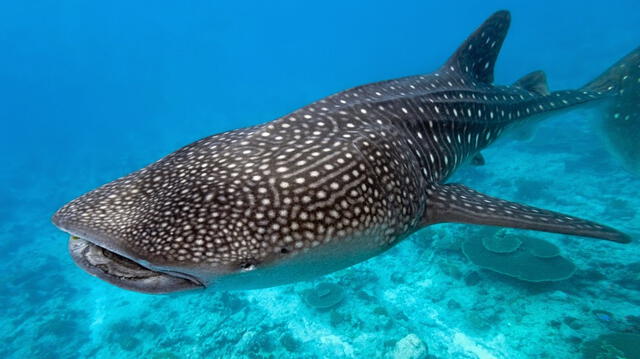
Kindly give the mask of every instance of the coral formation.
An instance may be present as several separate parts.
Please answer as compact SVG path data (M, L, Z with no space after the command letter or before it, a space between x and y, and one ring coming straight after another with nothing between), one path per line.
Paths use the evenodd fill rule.
M528 237L526 246L526 250L530 252L534 256L540 258L551 258L556 257L560 255L560 251L558 247L551 243L534 237Z
M516 236L510 236L506 230L502 229L498 230L494 236L487 236L482 238L482 244L486 249L496 253L510 253L516 251L520 246L523 242Z
M506 236L499 235L498 239L486 240L479 240L475 238L469 238L463 242L462 247L463 252L471 262L479 266L499 273L526 281L534 282L557 281L566 279L572 276L576 269L575 265L570 261L560 256L558 248L549 242L537 238L526 236L520 236L516 239L509 240Z
M309 289L303 292L303 297L306 303L311 307L320 310L326 310L336 306L341 303L344 298L344 291L342 287L334 283L322 282L312 289Z
M393 359L423 359L427 356L428 352L428 348L419 337L415 334L412 333L407 335L403 338L398 341L395 345L393 353Z

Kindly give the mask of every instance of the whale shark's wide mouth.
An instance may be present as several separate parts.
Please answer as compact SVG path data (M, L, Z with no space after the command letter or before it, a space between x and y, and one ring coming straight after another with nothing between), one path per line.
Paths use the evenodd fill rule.
M196 279L188 279L188 275L178 274L174 275L149 269L134 261L84 239L72 235L68 245L69 251L75 263L88 273L106 281L121 288L146 293L157 294L174 292L195 289L204 287Z

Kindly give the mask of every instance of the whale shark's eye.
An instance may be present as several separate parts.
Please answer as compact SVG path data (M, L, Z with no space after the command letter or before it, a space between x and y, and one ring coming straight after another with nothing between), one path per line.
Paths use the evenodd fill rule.
M255 265L253 261L249 261L241 263L240 267L243 271L247 271L252 270L255 268Z
M283 248L280 249L280 251L282 254L286 254L290 252L289 251L288 249L283 247Z

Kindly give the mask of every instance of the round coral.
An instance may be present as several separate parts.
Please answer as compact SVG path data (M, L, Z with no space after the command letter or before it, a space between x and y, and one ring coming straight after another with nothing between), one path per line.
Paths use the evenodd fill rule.
M540 239L532 237L528 239L527 250L534 256L541 258L550 258L555 257L560 255L560 251L558 247L551 243Z
M475 238L471 238L463 242L462 247L463 253L476 265L499 273L526 281L534 282L557 281L567 279L575 273L576 267L572 262L558 255L550 256L553 252L549 246L556 247L549 243L547 247L540 243L545 241L536 238L519 236L520 246L512 252L495 252L485 247L484 241Z
M306 303L311 307L321 310L325 310L333 307L339 304L344 298L344 290L338 284L324 282L317 285L315 288L304 291L303 296Z
M485 237L482 239L482 243L486 249L492 252L497 253L510 253L516 251L520 246L523 242L516 236L511 236L506 233L502 231L498 231L494 236Z

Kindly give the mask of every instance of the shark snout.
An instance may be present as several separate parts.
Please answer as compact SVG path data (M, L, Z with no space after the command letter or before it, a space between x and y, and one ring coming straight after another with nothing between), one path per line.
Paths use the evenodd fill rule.
M204 287L199 279L189 274L167 268L157 268L148 261L137 254L126 246L123 240L103 229L93 227L89 224L84 223L81 219L91 217L91 214L84 214L66 210L66 206L54 214L52 221L58 228L70 234L68 249L73 261L86 272L107 282L122 288L139 292L157 294L174 292L195 289Z

